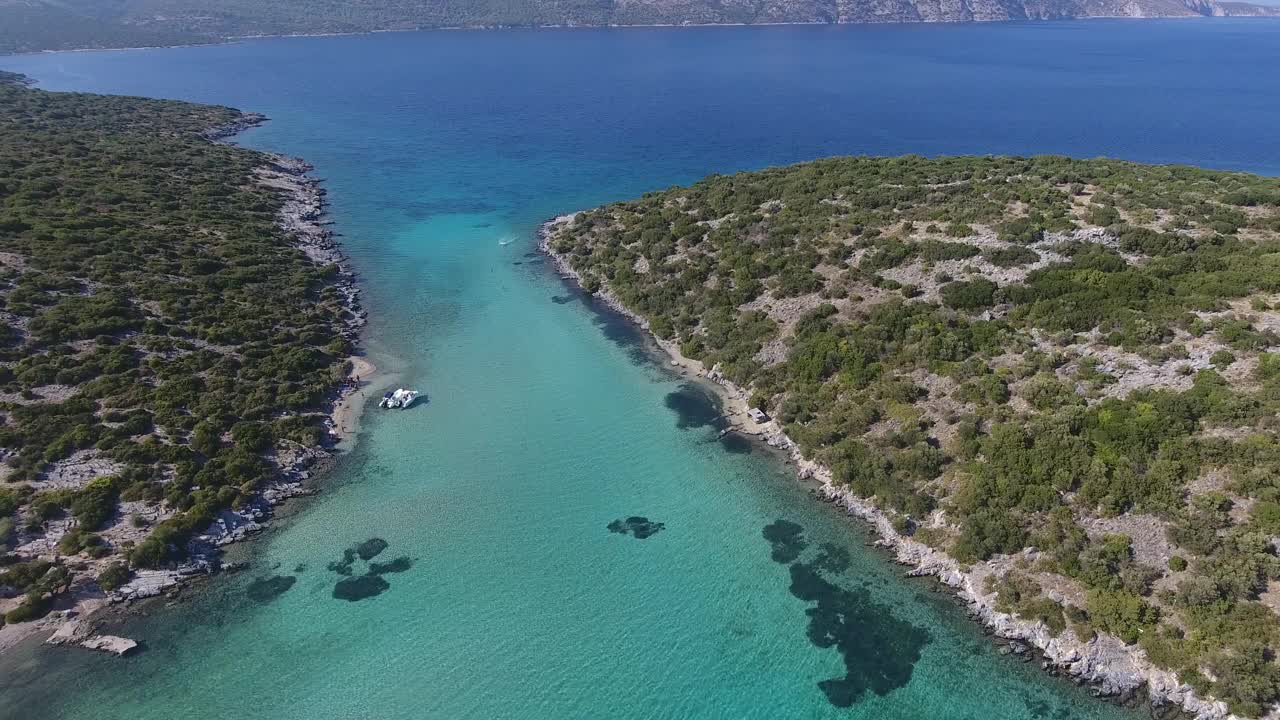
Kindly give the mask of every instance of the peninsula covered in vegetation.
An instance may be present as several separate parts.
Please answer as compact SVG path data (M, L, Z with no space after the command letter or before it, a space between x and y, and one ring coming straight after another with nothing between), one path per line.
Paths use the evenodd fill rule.
M325 438L328 409L347 370L357 326L353 289L326 232L315 225L321 195L296 161L210 141L262 119L227 108L134 98L46 92L28 87L14 74L0 76L0 460L0 616L9 625L37 620L67 598L103 598L145 573L161 585L174 579L163 571L189 562L192 542L218 543L261 517L265 505L297 487L281 488L279 480L297 478Z
M1280 701L1280 558L1280 180L1235 173L1060 157L839 158L706 180L558 219L544 228L544 245L588 291L601 294L643 323L673 352L690 359L774 419L764 424L853 503L870 498L885 538L967 595L989 620L1012 617L1008 632L1035 641L1051 660L1085 676L1107 642L1119 650L1119 666L1202 716L1261 716Z

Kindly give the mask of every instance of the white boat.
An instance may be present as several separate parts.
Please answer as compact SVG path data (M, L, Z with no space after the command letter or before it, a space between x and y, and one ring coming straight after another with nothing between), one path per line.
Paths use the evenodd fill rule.
M401 388L394 391L387 391L379 403L379 407L390 409L395 408L407 408L418 398L420 393L418 391Z

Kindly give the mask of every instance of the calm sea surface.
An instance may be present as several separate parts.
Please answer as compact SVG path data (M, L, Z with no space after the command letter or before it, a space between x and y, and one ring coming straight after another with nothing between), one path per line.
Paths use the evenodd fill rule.
M0 717L9 718L713 718L1133 718L994 649L952 602L866 548L862 529L814 501L775 459L756 448L716 443L701 396L650 358L636 334L584 304L531 253L540 219L703 176L836 154L1063 153L1280 173L1280 22L1209 20L938 26L724 28L418 33L264 40L201 48L0 57L0 67L30 74L46 88L182 98L262 111L274 121L242 137L247 145L306 156L329 183L335 220L366 289L371 352L432 400L410 412L370 413L358 449L343 458L323 495L256 546L251 570L215 581L205 594L122 628L145 641L147 651L126 660L36 647L10 660L0 677ZM349 545L376 535L391 543L380 560L406 555L415 561L380 596L354 603L331 597L337 574L325 568ZM266 604L247 597L248 582L274 573L298 577L291 591ZM610 522L633 514L666 527L644 541L607 531ZM791 565L770 558L796 549L778 519L800 526L804 549Z

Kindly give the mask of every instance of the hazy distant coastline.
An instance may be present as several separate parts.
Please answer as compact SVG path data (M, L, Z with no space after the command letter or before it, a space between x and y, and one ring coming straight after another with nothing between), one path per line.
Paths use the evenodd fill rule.
M944 5L915 0L890 0L882 4L863 0L820 0L808 4L771 0L750 8L729 7L703 0L683 4L672 0L640 0L630 4L569 7L543 0L526 0L497 10L480 1L445 5L412 0L380 0L341 16L308 0L287 0L267 5L238 0L163 0L158 4L127 0L108 9L88 0L62 2L0 0L0 54L54 51L185 46L222 43L247 38L291 36L321 36L432 29L480 29L848 24L949 23L1108 18L1280 17L1280 7L1270 0L1262 4L1216 0L1022 0L1007 2L970 0Z

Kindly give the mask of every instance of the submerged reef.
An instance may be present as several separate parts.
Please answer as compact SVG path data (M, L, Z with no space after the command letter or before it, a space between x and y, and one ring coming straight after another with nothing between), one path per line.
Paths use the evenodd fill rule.
M803 528L798 524L785 520L780 519L764 527L762 535L772 546L771 558L775 562L786 564L795 561L808 546L803 534Z
M347 548L343 552L342 560L331 562L327 565L327 569L342 575L352 575L352 566L356 558L355 550L351 548Z
M400 556L386 563L370 562L368 569L368 574L379 575L387 573L398 573L406 571L411 568L413 563L412 559L407 556Z
M610 532L624 535L628 534L638 539L643 540L665 529L665 524L660 522L652 521L642 516L631 516L624 519L615 520L609 523L607 527Z
M408 556L400 556L388 562L377 562L372 560L389 547L389 543L381 538L374 537L345 548L340 559L327 564L328 570L344 577L335 584L332 594L335 599L354 602L373 597L390 589L390 583L380 576L390 573L402 573L412 568L414 560ZM358 559L367 563L365 573L360 575L355 575L355 565Z
M354 549L357 555L363 560L368 561L377 556L387 548L389 543L383 539L374 537L367 540L356 545Z
M849 568L850 556L846 550L831 544L822 544L812 560L805 562L799 559L808 547L801 525L780 519L764 528L763 535L772 545L771 558L776 562L789 565L790 583L789 590L793 596L813 605L804 612L809 619L807 637L816 648L835 648L842 657L846 670L844 677L821 680L817 685L835 707L851 707L868 692L883 696L908 683L924 647L932 640L928 632L894 616L889 608L874 601L867 590L843 588L830 578Z
M681 429L692 429L711 426L716 429L724 428L728 422L724 421L722 404L718 397L694 383L684 383L676 390L667 394L664 400L665 406L677 415L677 427Z
M353 602L376 596L390 589L390 584L380 576L375 574L367 574L362 576L346 578L337 582L332 592L333 598Z
M277 575L268 577L256 579L247 586L246 593L249 598L258 602L269 602L275 599L293 587L297 580L295 576L284 576Z

